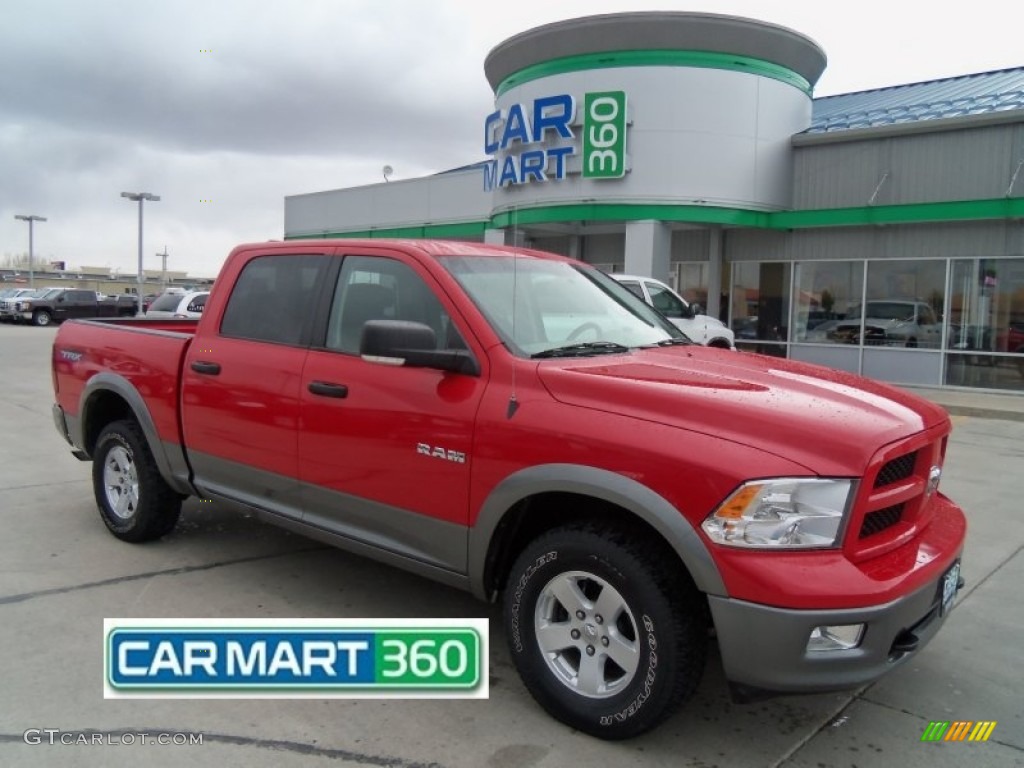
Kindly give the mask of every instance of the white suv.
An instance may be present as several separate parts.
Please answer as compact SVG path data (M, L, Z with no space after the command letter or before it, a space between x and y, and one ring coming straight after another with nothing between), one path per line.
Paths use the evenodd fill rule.
M653 278L615 273L609 275L664 315L693 341L707 346L723 348L735 348L735 333L718 320L703 313L699 305L691 305L664 283Z
M146 312L146 316L152 318L200 318L210 291L171 292L169 291L156 298Z

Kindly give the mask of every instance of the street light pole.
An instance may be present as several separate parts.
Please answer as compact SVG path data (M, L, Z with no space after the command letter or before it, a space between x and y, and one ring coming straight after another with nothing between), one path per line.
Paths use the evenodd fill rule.
M161 284L162 290L167 290L167 282L166 267L168 255L166 245L162 253L155 254L162 259L162 267Z
M143 203L148 200L153 202L160 201L160 196L145 192L134 193L130 192L122 192L121 197L138 202L138 260L137 289L137 317L143 316L144 277L143 267Z
M35 215L15 215L14 219L27 221L29 225L29 287L34 289L34 269L33 265L34 253L33 225L35 221L47 221L47 218Z

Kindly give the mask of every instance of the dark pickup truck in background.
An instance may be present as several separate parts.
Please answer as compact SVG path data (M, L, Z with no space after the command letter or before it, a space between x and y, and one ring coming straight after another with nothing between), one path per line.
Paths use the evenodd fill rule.
M95 291L80 289L54 289L38 297L21 299L15 303L13 317L15 321L30 322L38 326L45 326L68 319L134 316L137 312L137 298L132 294L126 294L101 298Z

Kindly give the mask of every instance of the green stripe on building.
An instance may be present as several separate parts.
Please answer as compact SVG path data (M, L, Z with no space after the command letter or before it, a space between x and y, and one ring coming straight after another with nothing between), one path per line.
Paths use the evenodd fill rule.
M287 235L286 240L309 238L385 238L438 239L458 237L481 238L487 229L507 229L534 224L586 221L636 221L649 220L779 230L790 230L833 227L852 227L980 220L1008 220L1024 218L1024 197L953 201L769 212L717 206L657 204L599 203L556 205L517 209L496 214L488 221L474 221L387 228L316 232Z
M773 79L795 87L811 97L812 87L804 77L786 67L762 59L727 53L704 51L661 49L645 50L625 50L584 54L562 57L534 64L508 76L499 84L495 92L498 97L510 89L534 80L556 75L582 71L613 68L659 66L666 67L706 68L749 73Z

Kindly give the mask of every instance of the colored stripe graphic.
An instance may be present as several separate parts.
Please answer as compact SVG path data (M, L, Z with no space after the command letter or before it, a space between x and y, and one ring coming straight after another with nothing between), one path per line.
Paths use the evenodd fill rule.
M973 741L978 742L987 741L992 734L998 721L931 721L925 729L920 740L924 742L937 742L941 741L954 742Z
M951 726L944 740L947 741L963 741L970 729L973 725L973 721L954 721Z
M991 735L997 723L996 721L979 721L974 729L971 733L968 740L973 741L987 741Z

